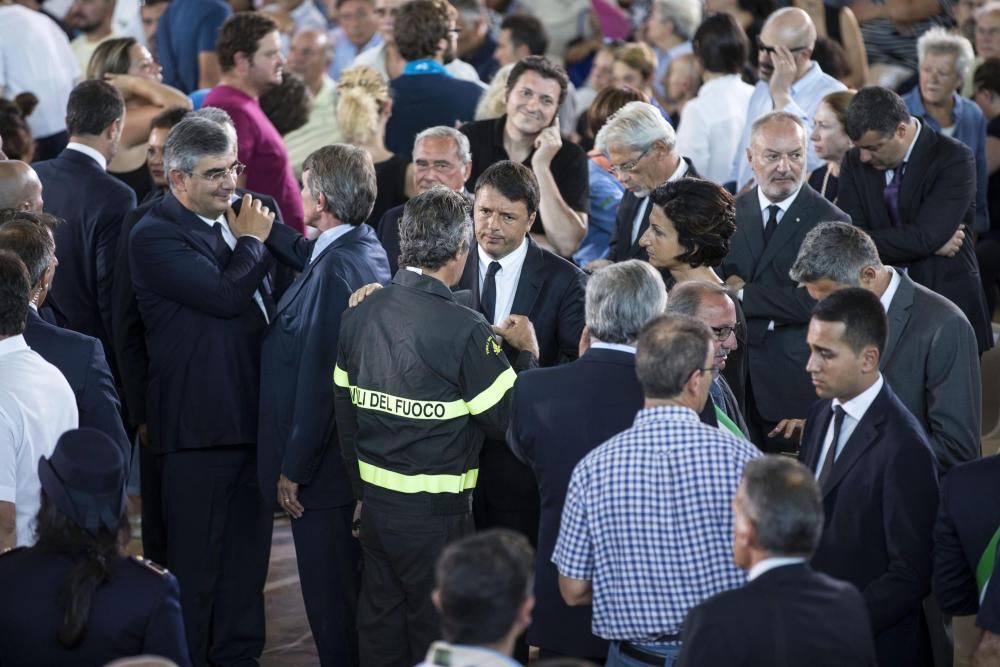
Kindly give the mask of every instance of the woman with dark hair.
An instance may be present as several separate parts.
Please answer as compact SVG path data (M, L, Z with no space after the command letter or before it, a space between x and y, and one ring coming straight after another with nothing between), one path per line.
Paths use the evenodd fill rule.
M31 93L26 92L18 95L11 101L0 97L0 141L7 159L23 161L29 163L33 161L34 153L34 142L27 118L37 106L39 101L36 96Z
M287 71L283 75L281 84L272 88L259 97L259 101L261 108L280 135L284 136L308 124L312 109L313 97L302 77ZM293 165L297 169L301 169L301 165Z
M143 559L125 556L124 548L130 533L125 504L126 460L120 448L106 435L92 428L69 430L61 436L51 456L37 462L42 499L37 517L37 542L33 547L15 549L0 556L0 662L6 665L102 665L121 657L156 654L183 666L191 665L185 639L176 579L163 568Z
M722 285L722 281L712 267L719 266L729 252L730 240L736 230L735 198L724 187L710 181L692 178L682 178L662 184L650 193L651 208L648 227L639 240L640 245L647 250L650 264L659 269L669 270L668 290L678 283L689 281L702 281ZM737 315L736 338L738 345L733 349L723 372L739 403L743 406L743 389L746 383L746 370L742 349L745 342L746 321L738 299L732 297Z
M724 13L732 16L744 31L751 45L755 45L765 22L768 16L778 8L778 3L774 0L705 0L705 13ZM755 48L748 53L750 63L755 71L757 64L757 52Z
M690 159L698 173L708 179L721 183L728 181L733 157L739 145L753 88L742 80L741 74L747 62L749 44L745 33L735 18L729 14L721 13L707 17L698 28L692 40L693 51L703 70L703 83L696 97L686 104L682 112L677 134L677 151Z
M191 109L191 101L180 91L162 83L161 67L156 64L148 50L133 37L111 39L101 43L92 55L87 68L87 78L106 80L119 89L124 99L126 107L125 121L118 152L108 165L108 172L131 187L136 193L139 203L153 190L152 179L145 164L152 119L166 108L175 107Z

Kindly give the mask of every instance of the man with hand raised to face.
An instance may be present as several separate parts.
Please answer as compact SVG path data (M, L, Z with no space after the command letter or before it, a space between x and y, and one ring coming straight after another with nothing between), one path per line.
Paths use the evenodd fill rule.
M262 243L269 237L275 214L249 195L230 207L243 165L237 161L234 137L222 126L205 118L187 117L168 134L164 160L171 191L131 230L129 254L136 297L146 330L149 371L147 421L150 446L159 452L168 565L181 583L181 603L192 661L197 665L253 662L260 656L265 642L263 588L266 578L272 522L257 484L256 451L262 335L273 312L266 274L273 261Z

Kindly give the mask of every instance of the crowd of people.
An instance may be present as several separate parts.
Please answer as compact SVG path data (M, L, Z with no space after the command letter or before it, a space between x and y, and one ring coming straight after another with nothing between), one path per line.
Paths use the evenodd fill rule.
M574 665L1000 666L1000 462L984 416L984 355L993 356L1000 271L1000 1L600 0L0 0L0 551L0 664L257 665L266 644L265 588L275 521L289 522L306 616L319 665L339 667Z

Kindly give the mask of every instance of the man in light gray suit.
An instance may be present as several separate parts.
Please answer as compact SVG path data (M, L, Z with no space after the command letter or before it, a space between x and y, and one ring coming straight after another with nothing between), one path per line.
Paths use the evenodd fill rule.
M864 287L878 296L886 310L889 322L889 337L880 365L884 376L897 396L925 427L942 475L957 464L980 457L981 381L977 342L973 329L964 314L951 301L916 283L904 272L882 264L875 244L865 232L849 224L828 221L815 227L805 238L789 274L792 279L804 286L813 298L821 299L833 291L848 286Z

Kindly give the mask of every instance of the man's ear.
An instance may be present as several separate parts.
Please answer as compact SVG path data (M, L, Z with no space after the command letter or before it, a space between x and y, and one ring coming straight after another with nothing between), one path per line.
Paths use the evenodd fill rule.
M864 372L869 373L877 371L879 367L880 358L880 354L877 348L873 346L868 346L861 351L862 363L862 368Z
M168 172L168 182L171 188L183 192L187 191L184 180L184 174L179 170L173 169Z
M438 590L434 589L431 594L432 602L435 607L440 613L442 609L441 606L440 594Z

